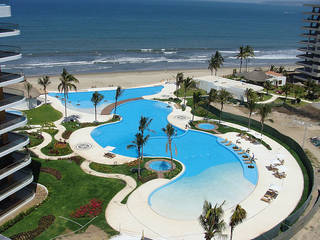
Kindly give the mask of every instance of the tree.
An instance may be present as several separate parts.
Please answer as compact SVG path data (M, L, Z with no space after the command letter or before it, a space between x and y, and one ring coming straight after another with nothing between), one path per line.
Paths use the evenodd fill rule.
M210 92L209 93L207 101L207 102L209 106L212 102L216 102L218 97L218 91L215 89L211 88Z
M147 142L149 138L149 135L143 137L141 133L137 133L136 135L135 133L135 138L131 143L130 145L127 145L127 149L133 148L137 148L136 149L138 153L138 176L140 179L141 175L141 162L143 159L141 153L141 149Z
M29 110L31 107L31 90L33 87L33 86L30 82L26 81L25 80L24 86L26 90L27 93L28 105Z
M240 59L240 70L239 72L241 73L243 61L244 58L245 60L246 56L246 55L244 46L240 46L239 51L240 52L236 55L237 59Z
M224 202L219 206L216 204L213 208L211 203L207 201L205 201L203 206L203 210L201 215L199 217L199 221L201 225L205 232L205 238L206 240L210 240L216 235L224 235L221 233L225 230L226 224L223 219L224 212L222 208Z
M45 75L47 76L44 76L38 79L38 84L42 86L44 91L45 97L45 104L47 104L47 88L49 84L50 86L51 82L49 76Z
M283 73L285 70L284 66L280 66L278 70L278 73Z
M121 95L123 94L124 90L122 90L121 86L118 86L115 93L115 105L114 110L115 108L114 113L116 116L117 104L118 100Z
M272 108L271 110L271 105L267 104L264 104L260 106L258 110L259 110L258 112L261 118L260 117L261 129L261 137L262 135L264 125L264 123L266 119L271 112Z
M248 130L250 130L251 122L251 117L254 110L256 109L257 105L257 99L258 97L256 93L251 89L252 90L249 94L248 92L247 99L247 106L249 111L248 126Z
M192 117L192 121L194 121L194 115L196 108L201 100L201 92L197 91L199 92L194 92L193 95L193 104Z
M93 102L95 111L95 120L97 123L97 112L96 108L99 103L103 100L104 96L96 91L92 94L92 96L91 101Z
M302 97L301 96L304 92L304 88L300 86L296 85L293 86L293 91L295 99L300 98L298 97Z
M245 220L247 216L247 213L245 209L244 209L238 204L234 210L233 213L230 218L230 222L229 225L231 229L230 238L230 240L232 240L234 228L239 224L243 222L244 218Z
M178 72L180 73L177 73L176 78L175 85L176 83L176 94L178 97L178 90L180 86L183 82L183 80L184 76L182 72Z
M75 83L79 83L78 79L69 73L67 71L64 67L60 77L60 82L58 86L58 90L59 92L63 92L64 96L65 110L65 117L67 117L67 100L69 91L73 89L76 90L77 90Z
M169 123L166 126L166 128L162 128L162 130L167 136L168 140L166 144L166 152L168 151L168 147L169 148L171 163L171 169L173 169L173 168L172 145L173 138L176 134L176 131L173 126Z
M248 70L248 64L249 58L251 58L255 56L253 47L252 47L248 45L246 45L244 49L245 54L246 70L247 72Z
M217 70L223 65L224 59L219 51L216 51L215 55L212 55L210 59L209 61L208 59L208 68L211 72L211 75L213 75L213 70L215 70L215 77L217 74Z
M267 80L267 81L263 83L265 84L263 84L265 89L267 90L267 95L269 95L269 90L272 90L273 88L273 86L271 82Z
M221 122L221 118L223 109L225 103L232 98L232 94L231 93L227 91L224 88L220 90L219 89L217 99L218 101L221 105L219 120L219 124Z
M308 78L307 82L305 83L308 97L309 99L313 100L317 97L316 96L320 91L320 87L319 87L320 85L315 82L317 81L313 80L311 79L313 78Z
M139 130L142 136L143 139L144 137L145 130L150 130L149 127L150 123L151 125L152 119L147 117L141 116L139 123ZM145 145L142 145L141 150L141 157L143 161L144 152L143 147Z
M276 72L277 70L275 66L275 65L272 64L270 67L270 71Z
M183 80L184 92L184 104L185 106L186 96L187 90L195 83L193 79L189 77L187 77L187 78Z
M281 90L285 93L285 97L284 102L286 102L287 98L288 95L291 89L291 85L287 83L285 85L281 87Z

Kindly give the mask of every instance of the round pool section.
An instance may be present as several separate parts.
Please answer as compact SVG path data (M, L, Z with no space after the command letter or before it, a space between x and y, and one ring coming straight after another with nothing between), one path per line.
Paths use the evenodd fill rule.
M156 160L154 161L150 161L150 164L149 162L148 167L152 170L160 172L167 171L169 171L172 167L171 163L167 161L161 160Z
M206 130L212 130L216 128L216 126L214 124L210 123L199 123L197 126L198 128Z

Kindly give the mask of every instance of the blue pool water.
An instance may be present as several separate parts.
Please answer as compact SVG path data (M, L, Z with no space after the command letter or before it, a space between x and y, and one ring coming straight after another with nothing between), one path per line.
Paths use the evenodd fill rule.
M215 126L214 124L206 123L202 123L198 124L198 127L202 129L208 130L212 130L216 127Z
M91 90L86 92L72 92L68 94L68 100L67 104L68 108L76 109L76 110L88 112L93 112L94 107L91 98L93 93ZM152 95L160 92L163 88L163 86L151 86L153 87L136 88L124 89L123 94L119 97L118 101L126 100L127 99L136 98L148 95ZM103 91L97 91L104 96L103 100L97 105L98 112L108 105L115 102L115 90L105 90ZM64 105L63 97L63 93L49 93L50 96L54 97L58 97Z
M150 163L149 166L152 169L158 171L166 171L171 169L171 163L170 163L166 161L154 161Z
M161 215L175 219L194 219L198 217L201 212L202 205L204 200L208 200L215 204L226 200L226 207L232 207L246 198L253 190L257 182L258 176L256 168L251 169L247 168L232 149L233 145L227 146L220 143L222 139L210 134L202 132L190 130L186 131L175 127L177 134L173 141L174 157L183 163L185 167L184 173L172 182L154 191L149 198L149 203L155 212ZM137 157L137 152L133 149L127 149L126 146L130 144L138 130L138 122L142 114L153 119L150 126L150 130L145 134L150 134L150 138L144 148L144 155L152 157L169 157L170 153L166 152L166 148L167 138L161 129L167 125L167 116L172 110L166 103L147 100L140 100L119 105L118 112L124 119L119 122L98 127L90 133L94 140L103 147L110 146L116 147L112 152L131 157Z

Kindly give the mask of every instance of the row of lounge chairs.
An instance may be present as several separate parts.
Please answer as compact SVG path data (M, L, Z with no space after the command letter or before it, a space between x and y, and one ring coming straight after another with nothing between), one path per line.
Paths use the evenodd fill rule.
M247 135L248 134L242 133L238 133L240 134L236 135L247 141L249 141L254 144L257 144L258 142L255 138Z

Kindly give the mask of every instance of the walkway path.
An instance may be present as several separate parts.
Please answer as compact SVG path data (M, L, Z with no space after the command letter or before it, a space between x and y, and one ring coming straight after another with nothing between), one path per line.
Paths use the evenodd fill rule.
M115 107L115 103L113 103L111 104L106 107L101 111L101 115L110 115L112 111ZM142 97L137 97L139 98L133 98L124 100L117 102L117 106L119 106L124 103L138 100L143 99Z

